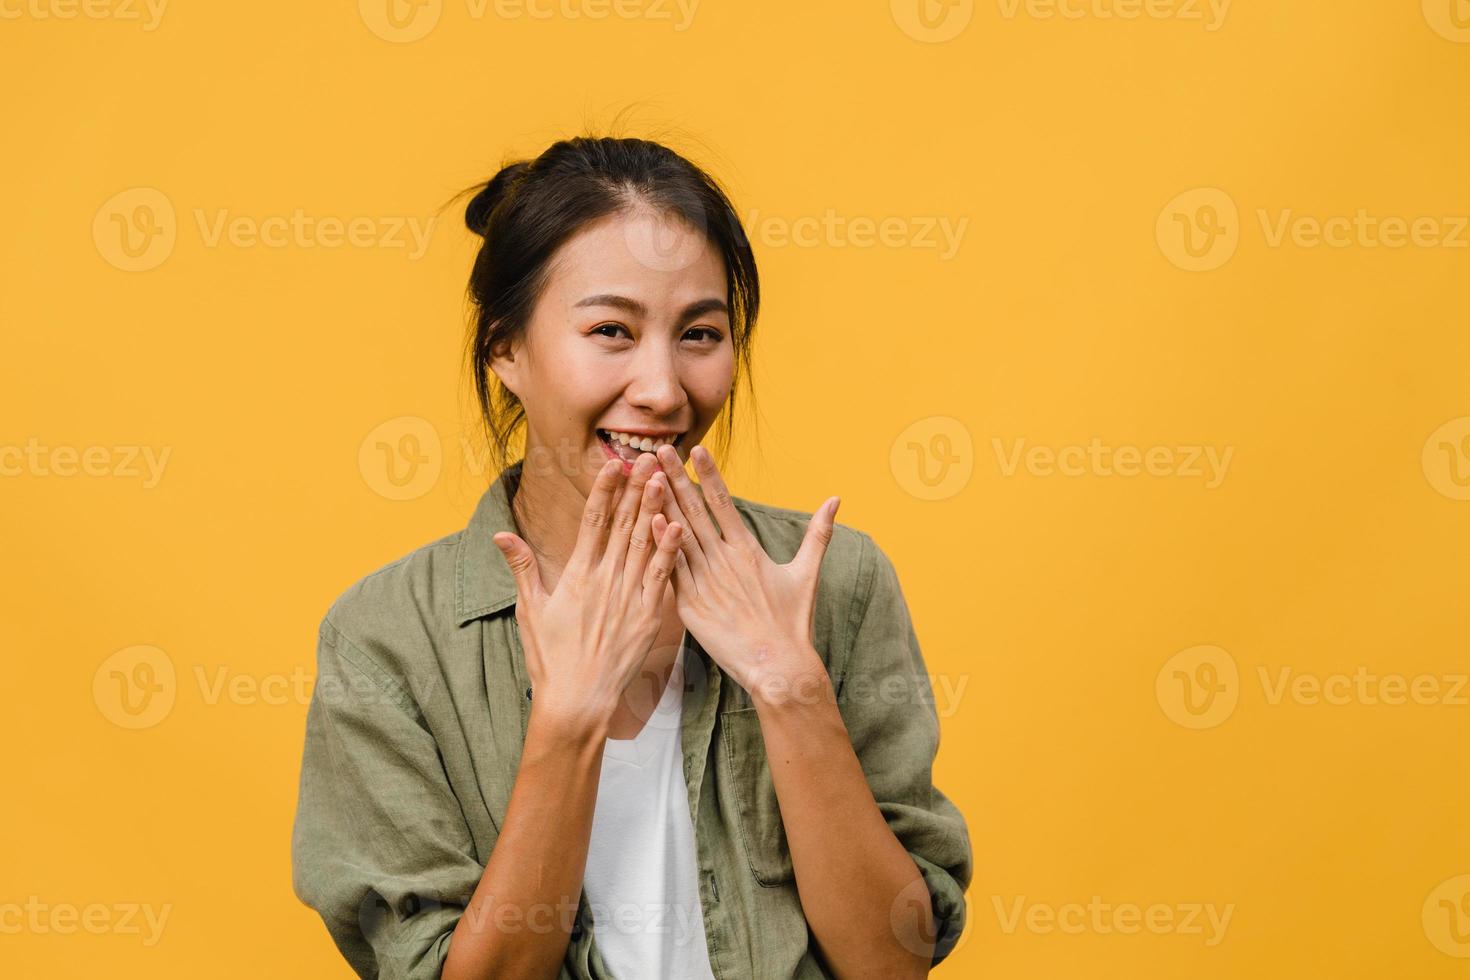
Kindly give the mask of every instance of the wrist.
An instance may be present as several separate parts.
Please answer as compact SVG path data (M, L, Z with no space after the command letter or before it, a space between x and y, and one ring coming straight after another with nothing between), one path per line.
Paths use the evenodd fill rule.
M558 704L551 698L537 699L533 697L528 729L534 726L541 733L557 742L587 745L600 745L607 737L610 730L612 713L611 709L603 710L587 705L576 707Z
M746 688L754 706L760 709L782 710L808 707L819 703L835 703L835 693L828 671L819 654L809 644L803 649L798 649L781 662L752 673Z

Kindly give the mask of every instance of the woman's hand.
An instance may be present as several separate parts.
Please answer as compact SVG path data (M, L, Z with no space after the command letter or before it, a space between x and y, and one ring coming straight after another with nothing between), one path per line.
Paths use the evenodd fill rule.
M585 505L575 549L551 594L545 591L534 554L523 538L506 531L493 536L516 578L518 599L515 611L533 687L533 711L546 712L579 729L606 727L627 685L637 678L660 629L663 598L676 558L682 527L672 523L652 533L651 519L661 506L667 485L651 454L640 455L624 488L623 463L610 459L598 473Z
M743 523L712 457L703 446L695 446L690 455L701 482L699 488L690 480L675 449L665 446L656 453L674 493L651 523L654 535L680 521L693 532L684 536L674 568L674 589L680 618L716 663L756 700L788 697L804 678L825 670L814 650L813 623L819 569L832 536L839 497L828 498L811 519L798 552L789 564L776 564Z

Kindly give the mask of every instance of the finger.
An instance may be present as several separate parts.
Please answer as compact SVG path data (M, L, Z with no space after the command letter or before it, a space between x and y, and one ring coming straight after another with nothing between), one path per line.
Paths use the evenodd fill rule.
M667 524L659 538L657 550L644 573L643 582L643 601L646 606L662 604L668 581L674 573L679 553L679 540L682 535L682 527L677 523Z
M670 481L670 486L680 511L688 522L689 530L705 551L712 549L720 539L720 532L714 525L705 503L672 446L659 447L657 454Z
M632 471L618 501L603 560L613 562L615 567L621 566L626 558L630 540L644 505L645 489L650 477L658 471L657 462L650 453L641 453L633 466Z
M687 523L675 508L673 521L685 529L681 534L680 547L675 556L672 581L676 594L681 593L691 596L700 595L700 581L710 574L710 567L697 542L687 528ZM696 575L695 562L699 570Z
M681 510L672 492L666 492L663 496L662 514L667 522L679 522L686 530L681 536L679 562L676 566L676 583L679 569L697 570L701 576L707 573L709 567L707 558L698 540L687 529L691 523Z
M711 455L703 445L696 445L690 455L700 479L700 490L714 517L725 540L733 542L739 540L751 543L758 543L741 519L732 497Z
M840 504L840 497L829 498L810 520L800 547L792 562L813 573L818 570L833 536L835 523L835 515Z
M621 460L609 459L598 472L585 504L574 551L568 562L568 568L591 568L602 549L606 531L612 516L615 492L623 479Z
M625 582L630 581L640 582L658 542L658 534L651 532L652 523L660 509L666 482L661 472L653 472L644 487L635 524L630 539L623 573Z
M675 552L674 576L673 581L678 588L694 594L698 592L691 574L686 556L683 549ZM651 523L651 531L655 542L661 540L664 529L669 526L670 522L664 513L658 513L653 516ZM689 537L686 533L681 535L681 540L687 541ZM667 497L667 489L663 492Z
M531 602L538 601L544 597L537 564L534 554L527 543L518 536L510 532L499 532L493 536L492 540L505 558L515 579L519 598Z

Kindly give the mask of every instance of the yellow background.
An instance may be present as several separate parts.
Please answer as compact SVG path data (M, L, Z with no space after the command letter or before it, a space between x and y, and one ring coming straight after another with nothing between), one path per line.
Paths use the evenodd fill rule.
M1466 622L1470 383L1465 247L1375 246L1364 232L1333 248L1272 237L1281 217L1432 217L1445 238L1468 212L1470 9L1427 3L1233 3L1219 22L1206 4L1174 0L1126 20L1102 0L1073 0L1074 18L1000 0L917 9L911 2L701 2L682 31L677 6L632 0L634 16L536 18L450 0L412 10L397 30L372 3L171 3L151 30L144 7L114 0L67 20L64 0L5 0L0 45L6 138L0 247L0 447L46 447L0 477L5 665L0 721L9 758L0 828L0 906L109 907L110 933L0 932L0 972L13 977L349 977L318 918L290 893L289 838L316 627L329 602L364 574L464 524L489 476L461 440L473 422L460 356L471 240L457 204L441 214L421 257L383 244L211 244L199 221L280 216L429 220L454 191L632 105L631 135L663 134L726 182L752 227L766 294L757 343L760 444L745 417L729 471L737 495L807 510L840 493L839 521L868 531L895 559L935 685L963 692L945 708L936 780L968 817L977 865L964 944L937 973L948 977L1454 977L1470 971L1470 833L1466 743ZM1101 902L1233 908L1225 935L1004 927L1014 903L1060 909ZM1189 473L1181 450L1168 476L1003 466L1013 446L1087 446L1210 447L1233 454L1218 486ZM1440 697L1396 705L1269 697L1282 670L1323 679L1354 672L1439 678ZM133 729L112 680L172 664L160 718ZM404 501L373 456L408 434L434 475ZM833 216L896 222L887 244L832 230L792 245L775 224ZM1192 726L1176 668L1198 680L1199 646L1222 673L1222 709ZM158 194L175 213L152 268L127 272L117 220L166 232ZM159 942L123 931L116 907L170 908ZM954 255L921 244L928 220L968 223ZM122 466L130 445L170 454L156 484ZM1169 232L1216 227L1201 271ZM87 475L57 447L103 447Z

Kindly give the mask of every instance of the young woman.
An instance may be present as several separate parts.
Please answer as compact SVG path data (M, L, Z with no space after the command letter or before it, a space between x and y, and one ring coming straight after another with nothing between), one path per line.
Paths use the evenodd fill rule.
M723 419L717 438L728 439L737 380L747 376L759 291L754 258L730 201L710 176L668 148L646 140L577 138L500 171L468 204L467 225L484 239L468 286L476 313L468 356L499 473L464 530L427 545L359 581L333 604L320 626L317 681L308 716L293 847L293 882L359 976L393 978L654 978L921 977L953 948L963 926L972 859L964 818L930 780L939 734L930 683L892 563L867 534L835 523L836 497L811 514L732 497L702 440ZM524 454L508 464L511 435L524 428Z

